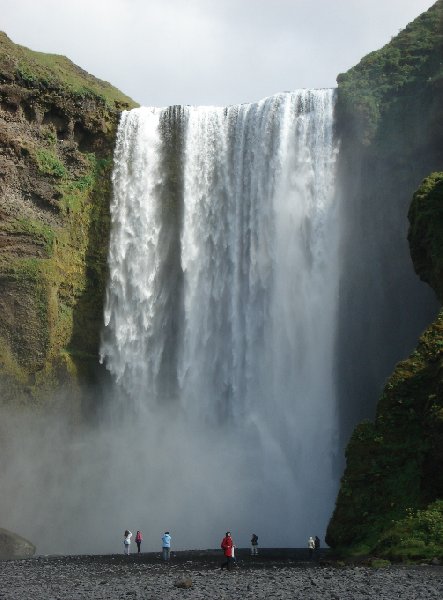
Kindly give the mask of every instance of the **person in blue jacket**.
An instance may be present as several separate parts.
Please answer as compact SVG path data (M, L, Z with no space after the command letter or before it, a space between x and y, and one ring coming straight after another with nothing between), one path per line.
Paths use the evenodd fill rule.
M169 561L170 557L171 537L169 531L166 531L162 537L162 557L165 562Z

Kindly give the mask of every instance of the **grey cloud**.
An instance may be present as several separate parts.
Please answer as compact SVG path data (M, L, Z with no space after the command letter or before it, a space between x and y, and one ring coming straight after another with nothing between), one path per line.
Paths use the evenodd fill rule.
M337 74L356 64L366 53L382 46L410 21L433 4L432 0L285 0L99 0L69 0L62 3L55 0L17 0L13 3L2 0L2 27L14 41L38 50L63 54L96 76L109 81L141 103L155 105L180 104L226 104L252 101L279 91L305 87L333 87Z

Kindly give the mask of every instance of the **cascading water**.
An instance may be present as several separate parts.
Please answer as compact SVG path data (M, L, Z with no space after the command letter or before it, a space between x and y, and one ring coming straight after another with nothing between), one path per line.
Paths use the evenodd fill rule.
M336 405L333 366L338 288L338 224L335 217L334 182L336 148L333 137L333 90L304 90L273 96L257 103L224 108L204 107L139 108L122 114L116 147L109 266L110 270L101 356L143 427L143 439L151 438L149 456L145 456L142 442L137 459L149 489L162 487L164 497L150 496L150 510L183 540L179 545L213 546L228 527L238 536L248 536L256 528L264 545L304 545L307 535L323 533L332 509L336 488L333 466L336 441Z

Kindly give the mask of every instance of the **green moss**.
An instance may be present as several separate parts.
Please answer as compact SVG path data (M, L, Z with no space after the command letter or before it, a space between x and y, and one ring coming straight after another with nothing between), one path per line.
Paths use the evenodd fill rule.
M0 336L0 372L4 373L8 373L8 386L12 381L13 384L23 386L27 384L29 375L26 369L18 363L14 354L11 350L10 344L8 342L4 337Z
M34 245L41 244L46 250L46 258L29 257L23 258L3 256L2 274L28 292L35 313L30 314L29 325L23 332L12 333L13 340L5 343L0 371L22 385L22 391L36 402L46 394L69 381L73 384L80 378L91 378L98 362L97 357L106 269L109 198L112 161L110 157L98 157L94 152L78 153L75 172L71 173L68 167L60 160L64 170L57 185L60 206L63 217L63 226L51 227L42 222L27 219L6 222L3 229L9 233L30 236ZM54 174L51 165L55 164L56 153L43 148L35 151L44 166L45 176ZM32 348L31 354L44 357L36 369L20 356L24 350L23 334ZM19 356L18 363L21 371L15 367L14 356Z
M2 227L3 232L9 234L29 236L33 244L42 246L48 256L52 255L54 243L56 235L54 228L40 221L27 218L21 218L15 220L5 221ZM0 263L6 259L10 263L10 258L5 254L0 259Z
M65 167L53 151L42 148L36 150L35 155L37 165L40 172L45 175L49 175L58 178L63 178L67 176L67 171Z
M391 562L389 560L377 558L376 558L369 560L369 565L373 568L377 569L384 568L391 566Z
M56 132L52 126L42 126L40 132L42 139L46 141L51 147L55 147L57 143L57 137Z
M394 560L411 561L421 559L443 558L443 500L437 500L423 509L407 509L403 517L393 522L391 526L382 534L376 548L377 552Z
M8 278L18 281L29 281L36 282L41 280L42 274L42 268L45 263L42 259L34 258L20 258L9 262L8 266L3 270L4 274L8 276Z

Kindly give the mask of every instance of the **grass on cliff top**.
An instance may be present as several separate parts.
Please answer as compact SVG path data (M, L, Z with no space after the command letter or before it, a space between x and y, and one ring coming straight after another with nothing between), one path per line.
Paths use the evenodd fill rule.
M415 97L428 91L432 94L434 90L442 86L443 78L443 0L439 0L431 8L412 22L386 45L380 49L367 55L355 66L345 73L339 74L337 78L340 102L343 108L353 108L362 122L366 144L373 138L380 117L399 96Z
M134 101L107 82L100 80L86 72L64 56L37 52L13 43L4 32L0 32L0 81L5 83L17 81L26 87L39 87L66 90L81 97L91 96L102 98L111 108L131 108L138 105Z
M363 58L360 63L345 73L338 76L337 80L340 86L346 87L351 85L369 93L381 94L418 80L425 82L443 78L443 65L441 52L443 47L443 0L439 0L426 12L421 15L411 23L387 44L379 50L372 52Z

